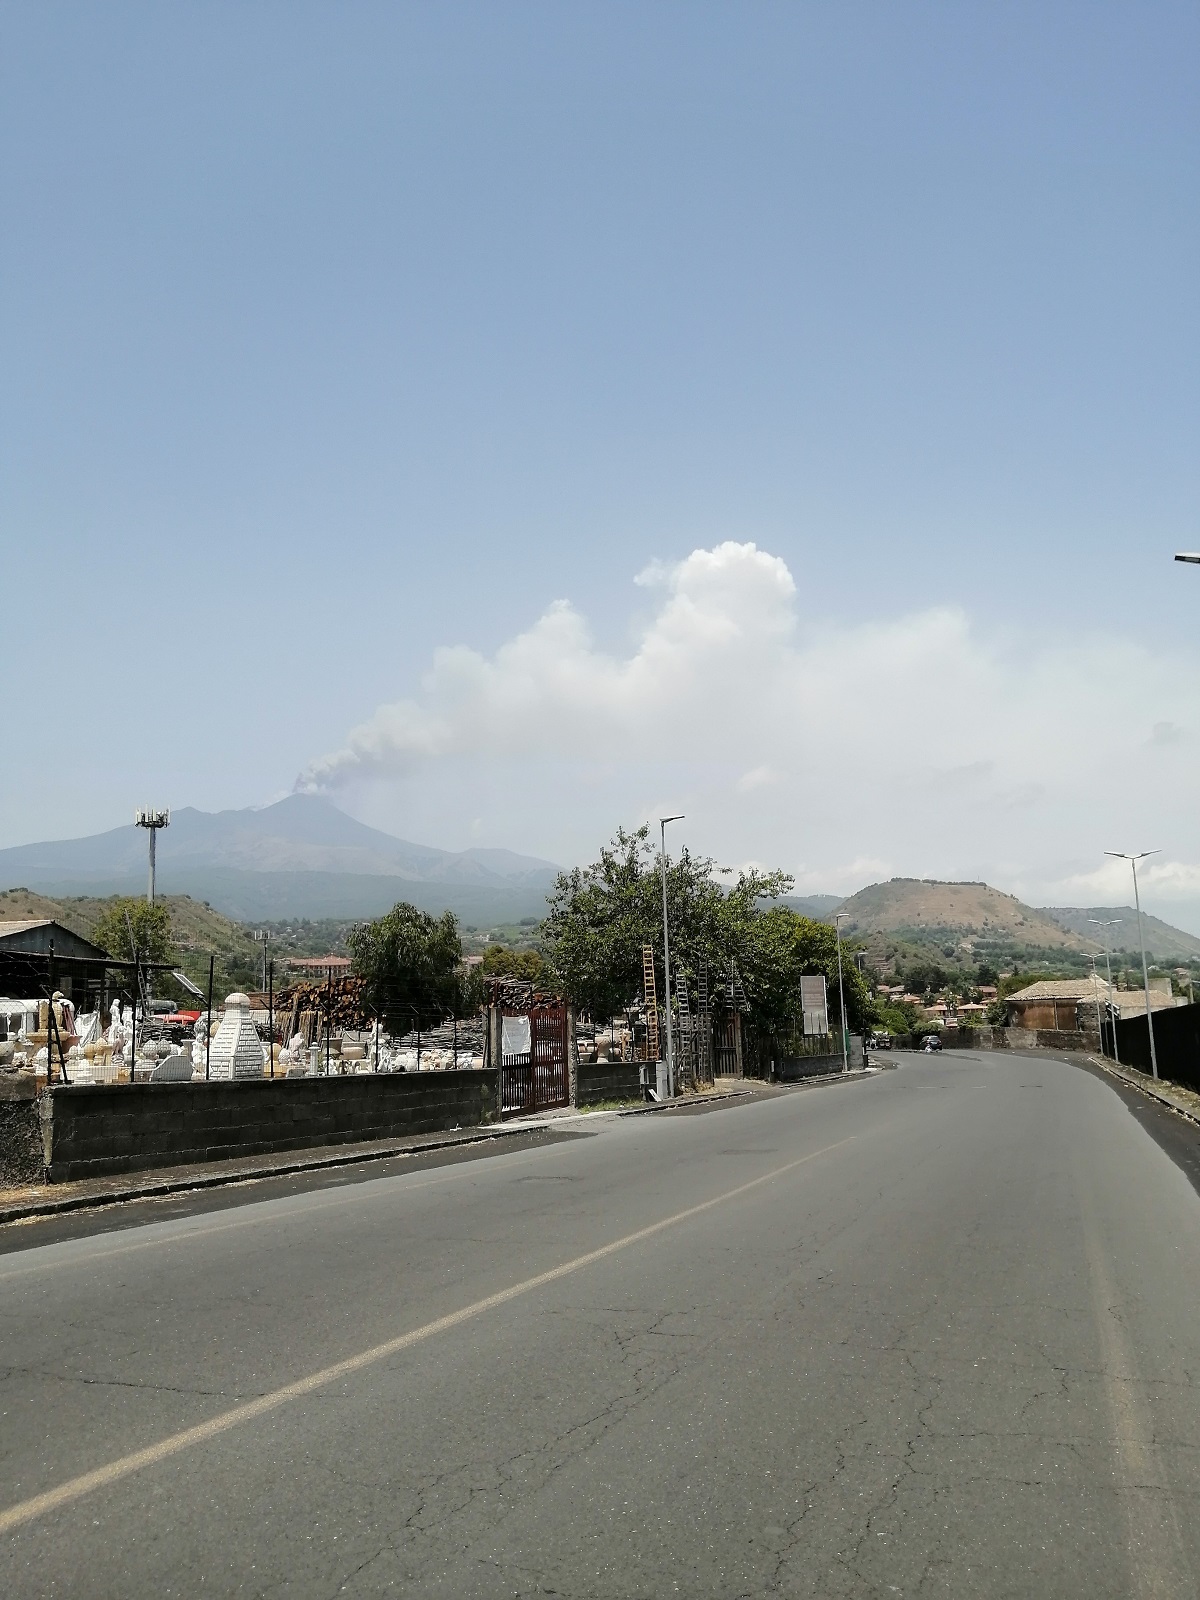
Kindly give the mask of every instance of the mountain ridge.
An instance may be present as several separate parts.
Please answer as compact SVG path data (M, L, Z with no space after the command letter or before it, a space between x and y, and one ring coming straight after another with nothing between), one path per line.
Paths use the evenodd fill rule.
M386 910L400 898L434 912L450 909L465 920L499 923L541 913L559 868L549 861L494 847L449 851L396 838L348 816L322 797L296 793L269 806L212 813L181 807L157 841L158 882L163 894L185 893L242 920L296 916L370 916ZM146 882L147 843L144 832L132 825L73 840L48 841L0 850L0 889L21 887L55 896L141 892Z

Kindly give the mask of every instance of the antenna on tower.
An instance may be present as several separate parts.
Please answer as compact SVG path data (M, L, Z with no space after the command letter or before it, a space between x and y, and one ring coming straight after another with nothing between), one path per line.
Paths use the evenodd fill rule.
M147 829L149 836L149 858L148 903L153 906L155 898L156 853L155 847L157 830L168 826L170 822L170 809L150 809L146 808L135 811L135 825Z

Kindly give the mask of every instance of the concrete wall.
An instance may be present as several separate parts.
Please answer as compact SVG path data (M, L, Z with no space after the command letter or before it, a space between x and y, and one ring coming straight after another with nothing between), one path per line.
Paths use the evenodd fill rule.
M497 1073L489 1069L306 1079L271 1079L213 1083L57 1086L40 1100L45 1165L53 1182L173 1165L411 1135L492 1122L497 1116Z
M32 1075L4 1074L0 1079L0 1189L38 1182L43 1177L42 1148L35 1082Z
M584 1107L606 1101L627 1100L640 1100L642 1096L640 1077L641 1062L598 1062L590 1063L579 1061L576 1066L576 1080L575 1105Z
M1074 1031L1045 1029L1010 1028L985 1028L973 1030L974 1040L970 1047L982 1049L1001 1049L1010 1048L1020 1050L1044 1048L1066 1051L1098 1050L1097 1034Z
M783 1058L775 1063L775 1076L780 1081L794 1081L805 1078L835 1073L842 1073L843 1069L843 1057L839 1051L837 1054L819 1055ZM861 1064L861 1050L858 1065Z

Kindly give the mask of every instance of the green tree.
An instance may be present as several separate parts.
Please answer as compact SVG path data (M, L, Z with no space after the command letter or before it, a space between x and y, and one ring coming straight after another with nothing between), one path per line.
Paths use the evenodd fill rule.
M540 952L533 949L516 949L500 944L489 944L484 951L480 970L485 977L511 977L532 983L538 989L549 989L554 984L554 973Z
M1045 971L1033 971L1023 973L1015 972L999 980L998 987L998 999L1002 999L1036 982L1050 980L1054 975Z
M450 1017L470 1014L479 1004L479 985L462 968L462 949L456 919L449 910L439 919L402 901L383 917L354 927L345 938L352 960L352 973L364 981L363 1004L367 1014L380 1017L392 1032L406 1032L417 1026L429 1029Z
M916 1007L909 1003L899 1002L876 1006L875 1020L883 1025L894 1034L911 1033L921 1028L922 1020Z
M824 975L833 1024L840 1024L839 1005L837 938L834 927L802 916L790 908L776 905L759 913L751 923L749 944L741 963L753 1020L771 1031L784 1031L800 1010L800 977ZM847 1015L851 1031L860 1031L872 1020L873 1008L865 977L854 964L851 949L842 944L842 969Z
M910 967L907 971L904 979L906 986L911 993L920 995L941 990L946 984L946 973L940 965L930 962L920 962Z
M558 875L543 928L547 950L569 1000L595 1018L611 1016L634 1002L642 989L644 944L654 949L660 996L662 992L662 927L661 864L647 825L633 832L619 831L594 864ZM741 873L732 888L723 887L711 859L693 856L685 847L669 865L666 884L673 964L693 987L701 962L707 962L713 983L722 982L733 959L742 967L753 947L753 925L760 900L784 894L792 882L784 873Z
M164 963L170 960L172 934L168 908L161 904L150 905L145 899L130 897L116 897L108 905L94 926L91 935L92 941L116 960Z

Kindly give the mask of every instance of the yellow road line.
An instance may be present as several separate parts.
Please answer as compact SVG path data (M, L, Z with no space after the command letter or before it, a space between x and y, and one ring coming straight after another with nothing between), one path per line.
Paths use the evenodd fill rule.
M128 1454L12 1506L0 1513L0 1534L7 1533L112 1484L355 1373L583 1269L778 1178L821 1155L850 1143L857 1136L849 1136L713 1197L625 1235L609 1243L323 1369L134 1452Z

